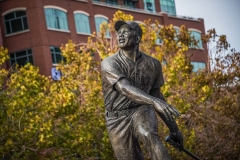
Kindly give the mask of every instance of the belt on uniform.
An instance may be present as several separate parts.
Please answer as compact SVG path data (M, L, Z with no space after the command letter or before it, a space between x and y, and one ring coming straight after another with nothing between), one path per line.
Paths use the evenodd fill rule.
M123 116L127 116L131 114L134 110L136 110L139 106L135 107L125 110L117 111L109 111L111 112L107 111L106 112L106 116L109 118L115 117L116 118Z

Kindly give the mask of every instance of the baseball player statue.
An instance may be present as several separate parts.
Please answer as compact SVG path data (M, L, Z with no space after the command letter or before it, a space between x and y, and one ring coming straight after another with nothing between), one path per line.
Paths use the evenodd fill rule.
M106 125L111 143L116 157L119 160L143 160L143 156L139 143L141 142L150 154L152 160L169 160L170 158L167 150L160 140L158 134L158 126L156 114L163 120L168 127L170 131L169 137L179 146L183 146L183 138L173 117L179 117L180 113L173 107L165 102L165 100L159 88L164 84L161 65L159 61L138 50L142 35L142 31L139 25L132 21L125 22L123 21L117 21L115 24L115 29L117 33L117 38L120 49L119 51L103 60L101 65L103 89L106 113Z

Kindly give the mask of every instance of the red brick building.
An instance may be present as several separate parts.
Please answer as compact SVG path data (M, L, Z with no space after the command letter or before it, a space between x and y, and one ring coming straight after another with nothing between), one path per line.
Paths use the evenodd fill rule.
M147 19L158 20L163 25L173 24L176 29L183 24L190 30L191 30L196 39L199 39L199 49L191 49L193 53L192 61L195 69L205 67L207 63L208 57L207 46L200 41L201 33L205 33L204 20L191 17L185 17L176 15L175 0L94 0L96 1L88 0L0 0L0 13L2 17L0 21L0 44L9 49L10 57L10 61L6 64L8 68L15 63L23 64L29 62L40 68L40 72L45 75L50 75L52 67L56 65L61 58L59 47L70 39L71 39L75 42L85 42L90 34L95 31L98 32L100 23L112 19L113 14L118 10L122 10L126 13L133 15L135 20L138 22L142 22Z

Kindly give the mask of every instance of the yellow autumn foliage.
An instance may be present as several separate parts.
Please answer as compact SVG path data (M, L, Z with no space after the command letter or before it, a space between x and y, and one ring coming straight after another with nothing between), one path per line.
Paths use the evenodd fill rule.
M41 75L38 68L29 64L21 67L15 66L8 70L0 67L0 81L1 85L0 94L0 157L19 160L34 159L77 159L81 157L85 159L92 159L97 157L100 159L111 160L115 157L110 144L105 126L105 115L99 61L95 60L98 54L101 60L113 54L118 51L114 29L114 23L118 20L134 20L134 17L118 10L108 24L104 23L100 26L100 34L93 33L86 43L77 44L71 41L61 47L62 53L66 61L59 64L57 68L62 74L61 80L54 81L48 77ZM140 50L158 59L162 64L165 83L161 90L169 103L174 106L182 113L182 117L176 121L184 135L184 146L203 159L214 159L216 154L223 159L236 159L240 153L239 130L234 126L239 126L240 106L239 84L240 74L240 55L233 50L227 55L220 58L211 72L204 70L196 73L192 72L193 67L186 52L190 52L189 47L198 44L185 26L181 26L177 34L172 25L159 27L159 21L144 20L145 25L141 25L143 33ZM175 149L164 142L164 137L169 134L168 128L159 120L159 134L162 141L167 146L172 158L177 160L190 159L186 154L180 153ZM209 43L213 39L219 42L217 48L218 54L227 49L226 37L222 36L217 39L215 30L210 30L207 35L202 36L203 41ZM0 65L8 59L8 52L6 48L0 47ZM162 45L155 45L157 39L161 39ZM145 159L149 159L149 155L145 154Z

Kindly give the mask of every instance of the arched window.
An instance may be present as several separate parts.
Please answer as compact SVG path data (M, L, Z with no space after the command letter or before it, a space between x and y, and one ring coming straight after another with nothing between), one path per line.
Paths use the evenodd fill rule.
M45 6L44 8L47 26L48 29L55 29L69 31L68 27L68 23L67 19L66 10L57 7L53 8L51 8L55 6L49 7L51 6Z
M180 31L179 27L175 26L173 27L176 32L176 36L175 34L174 39L176 42L178 39L177 35L181 34L180 33Z
M160 28L161 30L161 25L158 25L158 29L156 33L157 38L156 41L157 46L158 45L163 43L162 39L160 37L159 39ZM156 24L151 24L151 27L153 27L153 29L156 29Z
M4 13L3 14L4 18L4 22L5 26L6 34L10 34L23 31L26 30L28 30L28 24L27 20L26 11L22 9L20 10L15 9L17 10L13 11L10 12L8 11Z
M75 11L74 14L75 21L77 33L84 33L89 34L91 33L90 28L89 19L89 15L87 13L80 11Z
M100 25L105 22L106 23L108 24L108 18L104 16L100 15L95 15L95 22L97 34L101 33L100 32ZM109 37L110 35L108 31L106 36Z
M155 12L155 1L153 0L144 0L144 8L146 11Z
M191 37L192 35L195 39L196 40L198 41L198 48L203 48L201 36L201 32L197 30L193 29L189 29L190 33L191 31ZM193 45L192 47L194 47Z
M199 70L206 68L206 66L205 62L191 62L191 63L193 66L193 72L197 72Z

